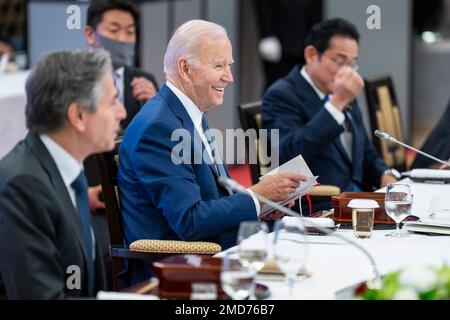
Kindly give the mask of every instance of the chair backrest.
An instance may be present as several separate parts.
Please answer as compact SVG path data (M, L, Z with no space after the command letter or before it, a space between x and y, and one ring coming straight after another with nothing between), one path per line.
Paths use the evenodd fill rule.
M246 103L237 106L241 126L244 131L250 129L256 130L256 135L257 139L253 144L251 140L249 144L246 144L246 155L252 154L248 148L254 148L254 151L256 151L256 157L257 163L249 163L250 168L251 176L253 184L259 183L259 177L269 171L270 165L268 160L266 154L262 152L262 142L260 141L259 130L262 126L261 111L261 101L254 101L256 102ZM269 152L270 148L264 148Z
M365 79L365 90L371 125L372 130L381 130L403 141L403 128L399 109L392 80L389 74L378 78ZM406 170L406 155L404 147L379 139L372 134L372 139L375 146L378 150L389 167L395 168L400 171Z
M119 246L123 245L124 236L123 232L121 215L120 210L119 191L117 178L119 155L118 153L121 141L123 141L119 137L116 141L114 150L96 155L96 163L97 165L103 192L109 229L110 239L111 246Z

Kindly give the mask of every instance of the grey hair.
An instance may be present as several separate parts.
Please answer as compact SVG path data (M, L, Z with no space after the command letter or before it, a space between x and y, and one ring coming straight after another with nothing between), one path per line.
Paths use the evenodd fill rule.
M196 51L200 46L207 36L216 36L214 35L228 36L225 28L215 23L203 20L190 20L182 25L175 31L168 44L164 58L164 72L167 78L169 76L176 77L177 69L177 62L180 58L184 58L192 64L196 64L197 60L196 55Z
M109 53L103 50L96 50L95 52L75 51L63 51L48 53L39 61L27 79L26 86L27 101L26 106L26 116L27 128L41 134L56 132L63 128L67 120L67 111L70 104L77 103L90 112L96 112L97 104L102 92L100 81L105 75L112 73L112 66Z

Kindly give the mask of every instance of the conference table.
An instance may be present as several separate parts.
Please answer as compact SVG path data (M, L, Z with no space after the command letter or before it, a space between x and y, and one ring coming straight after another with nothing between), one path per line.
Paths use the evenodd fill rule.
M372 276L369 259L355 247L342 240L330 235L322 236L308 235L308 255L306 267L310 273L310 277L298 277L295 284L293 296L289 296L289 290L281 275L272 276L258 275L256 281L269 287L271 293L268 299L337 299L335 294L369 279ZM450 264L450 236L433 236L408 232L408 237L402 238L385 237L385 235L393 230L374 230L371 239L356 239L353 235L352 230L340 230L336 232L357 242L365 248L373 257L379 270L382 275L402 268L426 265L439 266L445 263ZM428 208L432 197L439 195L450 195L450 185L442 184L415 183L408 179L404 179L400 182L409 184L414 198L411 214L425 218L428 214Z
M29 71L21 71L10 74L0 74L0 155L0 159L9 152L16 143L25 137L27 132L25 120L25 107L26 103L25 84Z

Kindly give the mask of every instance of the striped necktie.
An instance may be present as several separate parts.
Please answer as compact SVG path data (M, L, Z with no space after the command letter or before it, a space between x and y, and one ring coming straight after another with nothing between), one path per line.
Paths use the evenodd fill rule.
M220 177L224 177L229 178L229 175L227 170L223 162L221 156L219 151L218 153L217 147L215 141L215 137L211 135L211 134L208 121L205 115L203 113L202 118L202 128L206 138L210 147L215 167ZM228 191L230 195L234 193L231 189L227 188L227 192Z

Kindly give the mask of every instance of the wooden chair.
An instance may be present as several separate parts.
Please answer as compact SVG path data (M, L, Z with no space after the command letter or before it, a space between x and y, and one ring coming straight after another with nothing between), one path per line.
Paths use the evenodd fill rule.
M262 143L260 140L259 131L262 127L261 108L262 105L261 100L249 103L245 103L237 106L242 129L245 130L252 129L256 130L256 141L253 143L246 144L247 155L250 154L250 148L254 147L256 149L257 163L249 163L251 174L253 184L258 183L260 177L269 171L270 166L269 159L265 158L267 154L263 152ZM318 200L319 197L329 197L340 194L340 188L332 185L320 185L309 192L312 201Z
M400 140L403 140L403 128L400 113L391 77L388 75L375 78L365 79L365 91L370 120L372 131L376 130L380 130L385 132ZM400 171L406 170L406 153L404 147L378 138L372 135L372 139L375 146L382 156L388 167L394 168Z
M171 255L183 253L204 254L211 255L220 252L221 248L218 244L207 242L175 241L169 240L148 240L144 239L133 242L129 247L125 245L120 207L119 190L117 179L119 156L118 152L122 138L118 138L113 151L100 154L95 156L103 192L110 236L110 252L112 259L112 278L110 281L114 290L121 290L129 284L123 283L119 280L118 276L124 269L124 259L142 259L153 262L158 261Z

